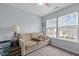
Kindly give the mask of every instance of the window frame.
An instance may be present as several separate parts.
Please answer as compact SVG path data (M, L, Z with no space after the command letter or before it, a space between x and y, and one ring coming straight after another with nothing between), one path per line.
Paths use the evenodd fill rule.
M56 38L54 39L57 39L69 41L78 42L79 40L79 36L76 37L78 38L76 40L72 40L60 39L59 37L59 33L58 29L59 31L58 22L58 18L63 16L57 16L56 18L55 16L56 20ZM64 16L72 14L77 13L76 17L77 16L78 25L77 23L77 31L78 29L77 34L78 35L79 35L79 19L78 21L79 17L79 15L78 17L79 13L77 12L73 12L68 14L62 15ZM53 19L54 19L55 18L53 18Z

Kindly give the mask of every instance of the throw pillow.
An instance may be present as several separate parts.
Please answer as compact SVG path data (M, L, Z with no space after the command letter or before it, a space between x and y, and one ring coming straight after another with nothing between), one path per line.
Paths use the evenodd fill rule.
M45 39L41 37L38 38L39 41L43 41Z
M39 40L44 40L44 35L40 35L39 37L38 35Z
M48 37L44 35L40 35L39 37L38 35L39 40L44 40L48 39Z

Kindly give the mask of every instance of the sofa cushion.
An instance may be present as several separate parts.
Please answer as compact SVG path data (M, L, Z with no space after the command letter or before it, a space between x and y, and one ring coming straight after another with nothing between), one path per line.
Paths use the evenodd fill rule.
M48 38L48 36L42 35L41 34L38 38L40 39L38 40L47 40Z
M37 43L33 41L27 41L25 44L26 48L27 48L37 45Z
M31 37L37 39L38 39L38 36L43 35L43 33L31 33Z
M25 40L28 41L26 40L31 40L31 38L30 33L21 33L20 35L21 39Z
M30 39L33 41L39 42L41 40L34 38Z
M39 44L37 45L44 43L46 41L41 41L36 43Z
M39 41L44 41L44 38L40 38L42 37L38 38Z
M36 38L38 39L34 38L33 38L30 40L35 41L39 42L44 40L44 38L40 37Z

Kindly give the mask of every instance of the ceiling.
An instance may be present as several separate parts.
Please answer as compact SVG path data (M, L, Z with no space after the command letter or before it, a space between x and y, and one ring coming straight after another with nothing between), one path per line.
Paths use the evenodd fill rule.
M43 5L39 5L36 3L8 3L10 4L6 4L11 6L17 8L19 8L20 9L28 12L41 17L49 14L64 8L69 6L73 4L71 3L49 3L49 6Z

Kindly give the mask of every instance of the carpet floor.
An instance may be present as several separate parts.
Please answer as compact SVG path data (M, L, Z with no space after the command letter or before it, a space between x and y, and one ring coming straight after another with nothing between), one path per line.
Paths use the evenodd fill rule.
M44 47L33 52L27 55L28 56L74 56L74 54L68 52L58 48L48 45L49 46Z

